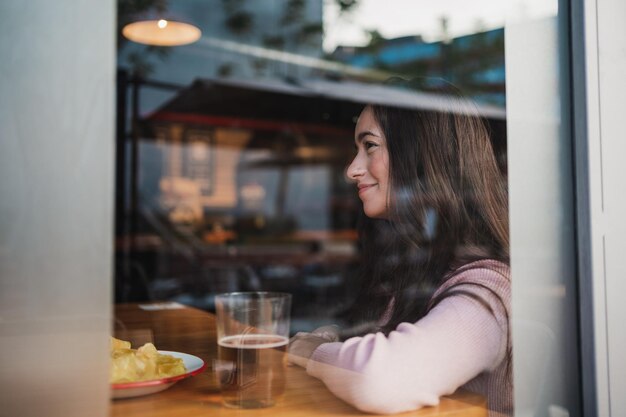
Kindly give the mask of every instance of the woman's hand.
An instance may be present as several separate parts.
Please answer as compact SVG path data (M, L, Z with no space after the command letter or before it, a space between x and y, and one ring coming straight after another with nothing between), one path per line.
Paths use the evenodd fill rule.
M294 336L290 340L288 352L288 359L289 363L295 364L305 368L306 367L311 356L317 347L324 343L335 342L339 340L339 328L335 325L331 325L329 326L325 326L315 329L312 333L303 332L299 332Z

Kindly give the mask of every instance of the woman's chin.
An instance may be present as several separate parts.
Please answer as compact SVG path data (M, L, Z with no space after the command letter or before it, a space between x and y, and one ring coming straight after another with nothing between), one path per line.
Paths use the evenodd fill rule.
M364 212L367 217L374 219L386 219L387 217L386 213L387 214L385 209L373 208L368 208L366 205L364 208Z

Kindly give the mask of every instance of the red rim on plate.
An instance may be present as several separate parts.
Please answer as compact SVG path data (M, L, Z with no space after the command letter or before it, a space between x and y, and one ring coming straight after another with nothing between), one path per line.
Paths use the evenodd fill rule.
M118 383L110 384L112 389L117 390L146 387L172 383L198 374L205 370L207 365L203 360L192 355L185 354L189 356L192 356L202 362L202 365L198 368L186 373L174 376L151 380L132 382L122 383ZM159 351L159 353L168 354L175 353L177 352Z

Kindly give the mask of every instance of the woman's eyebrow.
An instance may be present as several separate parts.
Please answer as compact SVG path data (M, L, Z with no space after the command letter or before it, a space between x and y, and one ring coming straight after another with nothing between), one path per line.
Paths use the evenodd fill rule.
M357 144L358 143L362 142L365 137L368 136L380 137L380 136L368 130L369 131L363 131L358 133L356 140Z

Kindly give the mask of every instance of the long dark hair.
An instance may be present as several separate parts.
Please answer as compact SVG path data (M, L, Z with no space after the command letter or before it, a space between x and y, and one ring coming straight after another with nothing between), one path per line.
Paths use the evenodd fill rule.
M390 193L387 219L371 219L362 214L359 226L359 242L362 258L359 274L360 290L348 317L359 333L376 330L388 333L404 321L415 322L427 313L430 299L437 288L459 267L480 259L491 259L509 263L508 203L505 177L498 166L487 127L471 102L457 97L450 101L455 104L444 111L422 111L377 105L369 105L385 137L389 156L389 173ZM390 319L382 325L379 321L386 313Z

